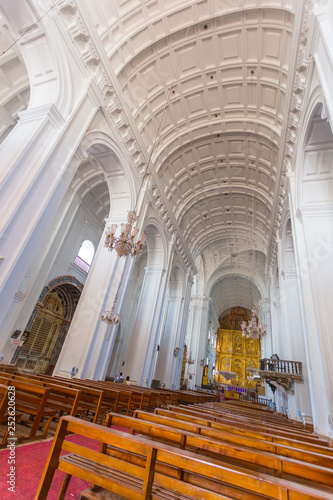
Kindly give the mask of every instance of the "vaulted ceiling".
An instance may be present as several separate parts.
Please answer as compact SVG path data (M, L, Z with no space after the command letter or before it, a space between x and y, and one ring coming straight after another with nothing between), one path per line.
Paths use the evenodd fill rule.
M251 307L252 294L257 304L264 291L262 285L273 232L284 144L285 118L288 114L294 75L291 62L299 34L294 22L303 6L302 0L106 0L85 2L91 27L98 36L112 72L117 78L122 101L126 104L126 112L151 157L151 167L193 259L202 256L217 316L226 309L237 305ZM0 95L0 112L15 123L19 109L28 102L28 83L15 45L5 59L0 59L2 74L6 73L7 85ZM79 189L90 188L94 199L97 188L77 177ZM4 21L2 31L6 37L6 44L12 42ZM84 178L91 166L87 164L78 174ZM103 207L95 203L97 213L104 214ZM252 277L254 260L258 277Z
M296 9L302 9L302 3L294 0L194 1L144 1L128 0L100 6L98 11L91 6L90 11L134 122L152 159L160 185L191 253L194 258L203 257L206 282L217 316L230 307L241 305L249 309L265 295L264 277L275 218L275 205L279 190L279 174L281 167L285 118L288 114L290 89L293 84L293 70L290 66L295 35L294 30Z

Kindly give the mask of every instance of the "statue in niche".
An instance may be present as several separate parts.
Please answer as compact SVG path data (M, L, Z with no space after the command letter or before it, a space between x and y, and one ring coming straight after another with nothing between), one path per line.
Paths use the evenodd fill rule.
M64 316L64 310L62 301L57 292L56 291L48 294L46 298L45 297L44 307L50 312L57 315Z
M234 339L234 351L240 352L242 349L242 337L240 335L236 335Z
M254 353L254 341L251 339L247 339L246 347L246 351L249 353Z
M225 334L222 337L222 350L225 351L228 349L229 345L230 341L229 343L229 335Z
M232 371L236 373L239 378L242 378L242 364L241 360L237 359L236 359L233 364L233 366Z

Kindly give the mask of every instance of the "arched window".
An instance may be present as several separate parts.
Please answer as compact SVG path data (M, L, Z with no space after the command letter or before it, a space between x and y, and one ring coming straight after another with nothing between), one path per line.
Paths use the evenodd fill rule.
M85 240L82 244L74 263L77 266L85 272L88 273L92 261L94 256L95 250L93 243L89 240Z

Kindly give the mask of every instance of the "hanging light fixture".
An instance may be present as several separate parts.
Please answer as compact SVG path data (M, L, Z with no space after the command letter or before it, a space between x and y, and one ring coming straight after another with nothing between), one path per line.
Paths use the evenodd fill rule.
M133 257L139 256L146 241L146 236L141 232L136 242L135 239L140 230L135 224L139 218L136 211L140 194L149 169L155 146L159 138L164 118L169 105L173 87L180 62L180 58L176 67L172 82L169 89L169 93L165 103L158 128L148 159L136 200L133 210L128 212L127 223L121 224L119 236L116 236L117 224L112 224L106 228L104 247L111 251L116 250L119 257L131 255ZM118 323L121 317L118 313L113 313L117 297L116 295L111 311L104 311L100 319L109 325ZM193 364L194 360L190 359L189 364ZM186 38L190 27L187 28Z
M114 313L114 310L117 299L117 293L113 304L111 311L104 311L101 316L101 321L107 323L107 325L115 324L116 325L118 324L121 318L121 317L118 313Z
M253 305L252 311L252 315L251 320L248 321L248 325L244 320L241 325L242 331L242 335L252 339L253 340L255 340L261 337L266 337L267 331L267 325L265 325L261 323L257 323L256 313L256 309Z
M133 211L129 211L127 218L128 222L121 224L120 234L117 238L115 235L117 228L117 224L113 224L107 228L105 242L104 246L108 248L109 252L115 249L119 257L131 255L133 257L138 256L141 252L146 240L146 236L142 232L139 237L136 243L134 240L140 229L132 226L137 222L138 218L135 208Z
M109 325L113 324L117 325L121 317L118 313L113 313L114 308L114 304L111 311L104 311L101 317L101 321L105 322Z
M254 294L253 290L255 269L255 248L254 225L254 183L252 186L252 229L253 247L252 254L253 258L252 267L252 272L253 274L251 284L252 311L252 316L247 325L245 320L241 325L242 331L242 335L255 340L261 337L266 337L266 332L267 326L259 322L258 325L256 315L256 310L254 304ZM253 89L252 80L254 72L255 71L251 70L251 106L252 108ZM255 163L252 161L252 165Z

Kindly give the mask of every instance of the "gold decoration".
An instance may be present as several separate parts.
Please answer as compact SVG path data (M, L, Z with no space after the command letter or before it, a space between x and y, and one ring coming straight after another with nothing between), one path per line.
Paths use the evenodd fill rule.
M227 382L221 375L216 375L215 379L217 383L228 384L232 386L237 385L244 388L256 388L257 379L248 381L249 374L248 368L259 368L259 361L261 357L260 339L254 340L243 337L241 331L241 323L248 320L250 316L248 311L238 307L231 310L225 315L219 318L220 326L217 337L216 358L216 371L222 371L226 369L226 363L229 362L229 369L238 375ZM224 327L229 326L229 328Z

